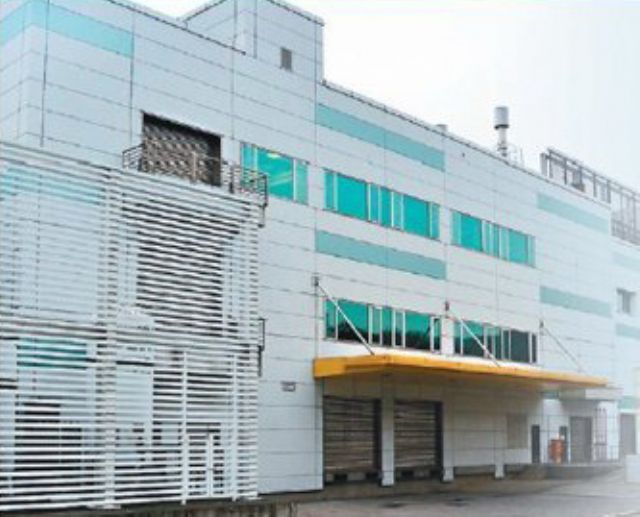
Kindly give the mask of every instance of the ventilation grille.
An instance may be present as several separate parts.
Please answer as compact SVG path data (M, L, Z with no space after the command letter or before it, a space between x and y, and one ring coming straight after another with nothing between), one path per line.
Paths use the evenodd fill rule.
M3 158L0 162L0 511L122 506L127 504L219 498L232 499L256 497L257 353L259 329L257 314L257 231L261 209L256 202L180 178L91 168L48 158L11 146L0 146Z

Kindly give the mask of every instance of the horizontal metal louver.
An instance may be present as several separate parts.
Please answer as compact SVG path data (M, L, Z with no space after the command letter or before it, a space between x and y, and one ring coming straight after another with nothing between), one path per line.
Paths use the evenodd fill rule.
M0 165L0 511L113 506L164 501L184 501L202 498L252 498L257 494L257 236L261 208L253 199L175 177L93 167L2 143Z

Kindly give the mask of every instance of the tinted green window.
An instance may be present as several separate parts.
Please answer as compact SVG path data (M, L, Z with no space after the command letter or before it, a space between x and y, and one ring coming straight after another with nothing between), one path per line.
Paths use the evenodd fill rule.
M481 324L473 322L466 322L466 327L463 332L463 351L465 355L480 357L484 357L484 350L477 341L483 342L483 338L484 328Z
M367 209L367 185L365 182L344 176L338 174L337 181L337 203L338 211L342 214L366 220L368 216Z
M242 144L241 153L242 168L253 170L257 169L256 156L256 148L253 146L245 144Z
M381 345L382 327L382 309L376 307L372 307L371 312L371 343L374 345Z
M487 344L489 351L493 354L496 359L501 359L504 357L502 347L502 329L495 327L486 327Z
M381 221L382 225L389 227L391 226L391 211L392 213L391 204L391 192L385 188L381 188Z
M537 345L537 335L532 333L531 338L531 363L537 363L538 360L537 355L538 350Z
M454 327L454 351L457 355L462 353L462 326L459 322L455 322Z
M499 256L499 230L497 226L487 222L484 222L483 229L483 250L487 253L494 256Z
M382 320L383 346L391 346L393 337L393 312L390 308L386 307L382 309Z
M513 262L524 264L529 263L528 241L528 237L522 233L512 230L508 230L509 248L509 255L508 259Z
M333 172L325 171L325 208L332 210L336 210L335 190L336 186L336 174Z
M428 350L430 349L430 317L426 315L411 312L407 312L405 317L406 329L405 347L410 348Z
M329 300L326 300L325 305L325 333L327 338L332 339L336 339L336 323L337 311L334 303Z
M402 229L404 225L403 196L404 195L391 191L392 201L392 226L398 229Z
M380 223L380 189L377 185L369 184L369 220L373 222Z
M295 163L295 200L301 203L306 204L308 203L308 167L306 163L297 161Z
M478 251L483 251L482 225L482 221L478 219L465 214L460 214L460 245L466 248Z
M528 333L512 330L511 333L511 353L510 358L512 361L528 363L530 359L529 352L529 335Z
M293 159L275 152L257 148L257 169L268 176L269 186L269 193L277 197L282 197L288 199L294 199L294 166Z
M369 332L369 310L367 305L346 301L339 301L340 307L347 317L349 321L353 324L360 333L364 339L367 339ZM338 339L344 341L355 341L359 342L360 340L345 318L339 313L337 318L338 322Z
M430 236L435 239L440 239L440 208L437 204L429 203L429 212L430 216L429 221L430 232Z
M394 311L394 346L399 347L404 346L404 312L400 311Z
M410 196L404 195L404 228L407 232L419 235L426 236L430 236L429 225L429 212L427 203Z

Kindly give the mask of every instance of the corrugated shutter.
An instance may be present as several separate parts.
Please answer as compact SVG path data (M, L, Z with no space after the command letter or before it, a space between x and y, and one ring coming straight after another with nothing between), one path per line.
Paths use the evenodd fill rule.
M378 404L376 400L324 397L324 463L325 475L362 473L367 474L377 473L379 466L379 433Z
M441 445L440 407L439 403L422 401L395 401L395 429L394 433L395 445L395 463L396 471L427 470L433 470L440 467L441 459Z

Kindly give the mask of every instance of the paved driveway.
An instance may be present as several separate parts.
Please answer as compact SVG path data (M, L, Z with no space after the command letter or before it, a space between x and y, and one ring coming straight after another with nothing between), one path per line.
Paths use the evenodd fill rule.
M352 517L371 517L375 516L394 517L464 516L519 517L640 517L640 485L632 485L625 483L620 473L605 477L584 481L564 481L560 482L538 481L505 481L497 482L487 481L442 493L384 498L304 503L299 506L299 517L325 517L329 516Z

